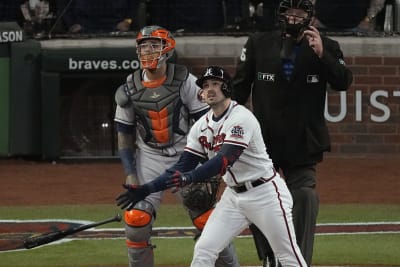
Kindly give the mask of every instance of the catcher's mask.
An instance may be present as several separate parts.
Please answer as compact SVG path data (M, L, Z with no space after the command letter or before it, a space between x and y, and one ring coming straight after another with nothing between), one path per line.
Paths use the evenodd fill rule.
M175 41L171 33L167 30L157 25L147 26L141 29L138 34L136 41L137 54L141 64L141 69L154 69L158 68L172 56L174 52L175 45Z
M289 35L296 40L301 34L309 25L314 12L314 6L310 0L282 0L279 5L277 12L277 16L279 20L279 24L282 31L283 36ZM297 11L302 10L299 12L294 12Z
M217 79L222 81L221 89L226 98L231 96L231 89L230 82L231 78L228 72L226 71L222 68L218 66L208 66L204 71L202 75L199 79L196 80L196 84L201 88L203 88L203 84L205 80L212 79Z

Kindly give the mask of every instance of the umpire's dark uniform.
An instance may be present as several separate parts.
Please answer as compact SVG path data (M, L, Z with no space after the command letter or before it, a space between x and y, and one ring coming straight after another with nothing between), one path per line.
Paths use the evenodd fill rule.
M316 184L316 175L315 170L316 164L323 160L323 151L330 151L330 139L324 116L324 111L327 82L335 90L347 90L352 82L352 73L346 68L341 49L336 41L322 36L323 48L323 55L320 59L308 44L307 40L303 39L294 50L297 51L293 63L294 68L290 70L284 68L284 63L280 55L282 44L281 32L277 31L257 33L249 37L241 55L236 74L232 82L233 90L233 98L241 104L245 104L251 94L253 110L261 125L268 152L277 168L283 172L294 201L293 216L297 240L306 261L310 266L312 257L315 227L319 203L318 196L314 189ZM291 72L290 76L285 75L287 71Z

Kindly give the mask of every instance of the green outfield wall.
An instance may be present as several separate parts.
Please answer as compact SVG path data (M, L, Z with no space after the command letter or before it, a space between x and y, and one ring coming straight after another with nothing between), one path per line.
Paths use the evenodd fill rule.
M7 45L0 45L0 155L7 156L9 152L9 101L10 79L10 63L8 47Z

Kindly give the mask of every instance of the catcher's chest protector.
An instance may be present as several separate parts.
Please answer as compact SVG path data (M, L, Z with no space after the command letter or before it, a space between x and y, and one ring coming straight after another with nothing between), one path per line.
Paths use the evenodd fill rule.
M158 148L168 147L174 145L174 133L185 135L186 133L179 128L179 123L181 115L182 109L184 109L182 101L180 97L180 89L183 83L188 78L188 71L184 66L169 64L167 71L167 79L162 85L156 88L147 88L142 84L141 71L136 71L133 76L133 87L130 91L132 92L131 98L137 119L139 132L143 140L151 147Z

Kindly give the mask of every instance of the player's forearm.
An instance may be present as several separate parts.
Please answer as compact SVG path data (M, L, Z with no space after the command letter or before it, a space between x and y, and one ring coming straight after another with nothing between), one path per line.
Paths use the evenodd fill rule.
M217 155L200 166L194 170L188 173L185 173L185 175L189 175L193 182L201 182L209 179L217 175L225 175L226 171L229 166L233 166L234 162L239 158L243 151L243 147L229 144L224 144Z
M124 171L127 176L136 173L135 159L134 155L135 153L134 142L134 138L132 134L124 133L119 131L118 134L118 151L124 170Z
M203 159L203 158L187 151L184 151L177 162L173 166L168 169L161 175L151 182L144 185L146 186L151 193L163 191L171 187L172 186L168 186L168 182L174 174L176 172L185 173L185 174L196 168Z
M119 149L118 152L124 169L124 173L128 176L128 175L135 174L136 170L135 163L134 165L135 160L134 155L134 151L131 149Z

